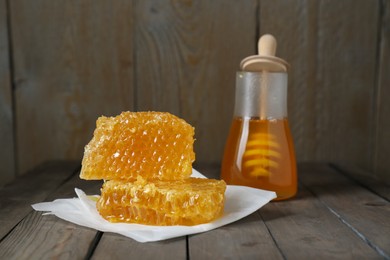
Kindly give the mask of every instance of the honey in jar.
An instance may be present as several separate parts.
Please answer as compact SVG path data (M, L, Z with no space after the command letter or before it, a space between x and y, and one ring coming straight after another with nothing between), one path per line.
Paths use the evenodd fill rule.
M272 36L261 37L259 44L259 55L252 56L244 59L241 65L242 71L238 72L236 78L236 94L234 114L229 135L226 143L221 172L221 178L229 185L241 185L268 190L275 191L277 195L276 200L283 200L293 197L297 190L297 181L296 162L292 137L290 131L287 114L287 65L284 61L274 56L276 48L276 42Z

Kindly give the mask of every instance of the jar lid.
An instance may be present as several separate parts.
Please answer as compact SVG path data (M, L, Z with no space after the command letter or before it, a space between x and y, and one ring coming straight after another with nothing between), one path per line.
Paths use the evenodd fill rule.
M259 39L258 44L258 55L254 55L247 57L241 61L240 66L241 70L251 72L259 72L263 71L274 72L286 72L289 66L289 64L284 60L275 56L277 43L275 37L269 34L265 34Z

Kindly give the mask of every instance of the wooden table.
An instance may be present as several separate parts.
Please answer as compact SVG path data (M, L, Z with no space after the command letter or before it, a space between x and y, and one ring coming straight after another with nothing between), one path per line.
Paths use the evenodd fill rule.
M31 204L44 201L51 201L57 198L65 198L74 197L74 187L78 187L90 194L99 192L100 182L79 180L79 162L51 162L41 166L10 184L0 189L0 259L390 259L390 190L389 186L359 176L351 177L350 173L360 173L357 169L324 164L308 163L299 165L299 192L296 198L288 201L271 203L244 219L209 232L160 242L140 243L120 235L100 232L73 224L52 216L33 211ZM218 177L218 167L200 167L199 170L209 177Z

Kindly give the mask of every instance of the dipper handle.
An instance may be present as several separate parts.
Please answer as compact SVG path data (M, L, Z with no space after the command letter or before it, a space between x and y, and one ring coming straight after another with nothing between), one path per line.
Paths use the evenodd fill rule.
M277 45L275 37L269 34L265 34L259 39L258 44L258 52L259 56L275 56L276 50Z
M288 63L282 59L275 56L277 44L275 37L270 34L265 34L259 39L258 44L258 55L249 56L241 61L240 66L241 70L245 71L254 72L260 72L264 71L273 72L286 72L288 67Z

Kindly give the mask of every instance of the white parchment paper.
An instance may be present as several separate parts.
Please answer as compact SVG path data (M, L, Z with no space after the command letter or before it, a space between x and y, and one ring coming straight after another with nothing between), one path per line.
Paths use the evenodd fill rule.
M31 205L37 211L45 211L45 214L53 214L60 218L73 223L105 232L117 233L133 239L139 242L147 242L163 240L208 231L236 221L254 212L276 197L274 192L251 188L249 187L228 185L225 194L225 200L224 215L212 222L193 226L152 226L136 224L118 223L110 223L100 216L96 209L95 202L91 197L86 195L82 190L76 188L75 191L78 197L66 199L58 199L51 202L44 202ZM192 177L205 177L194 169Z

